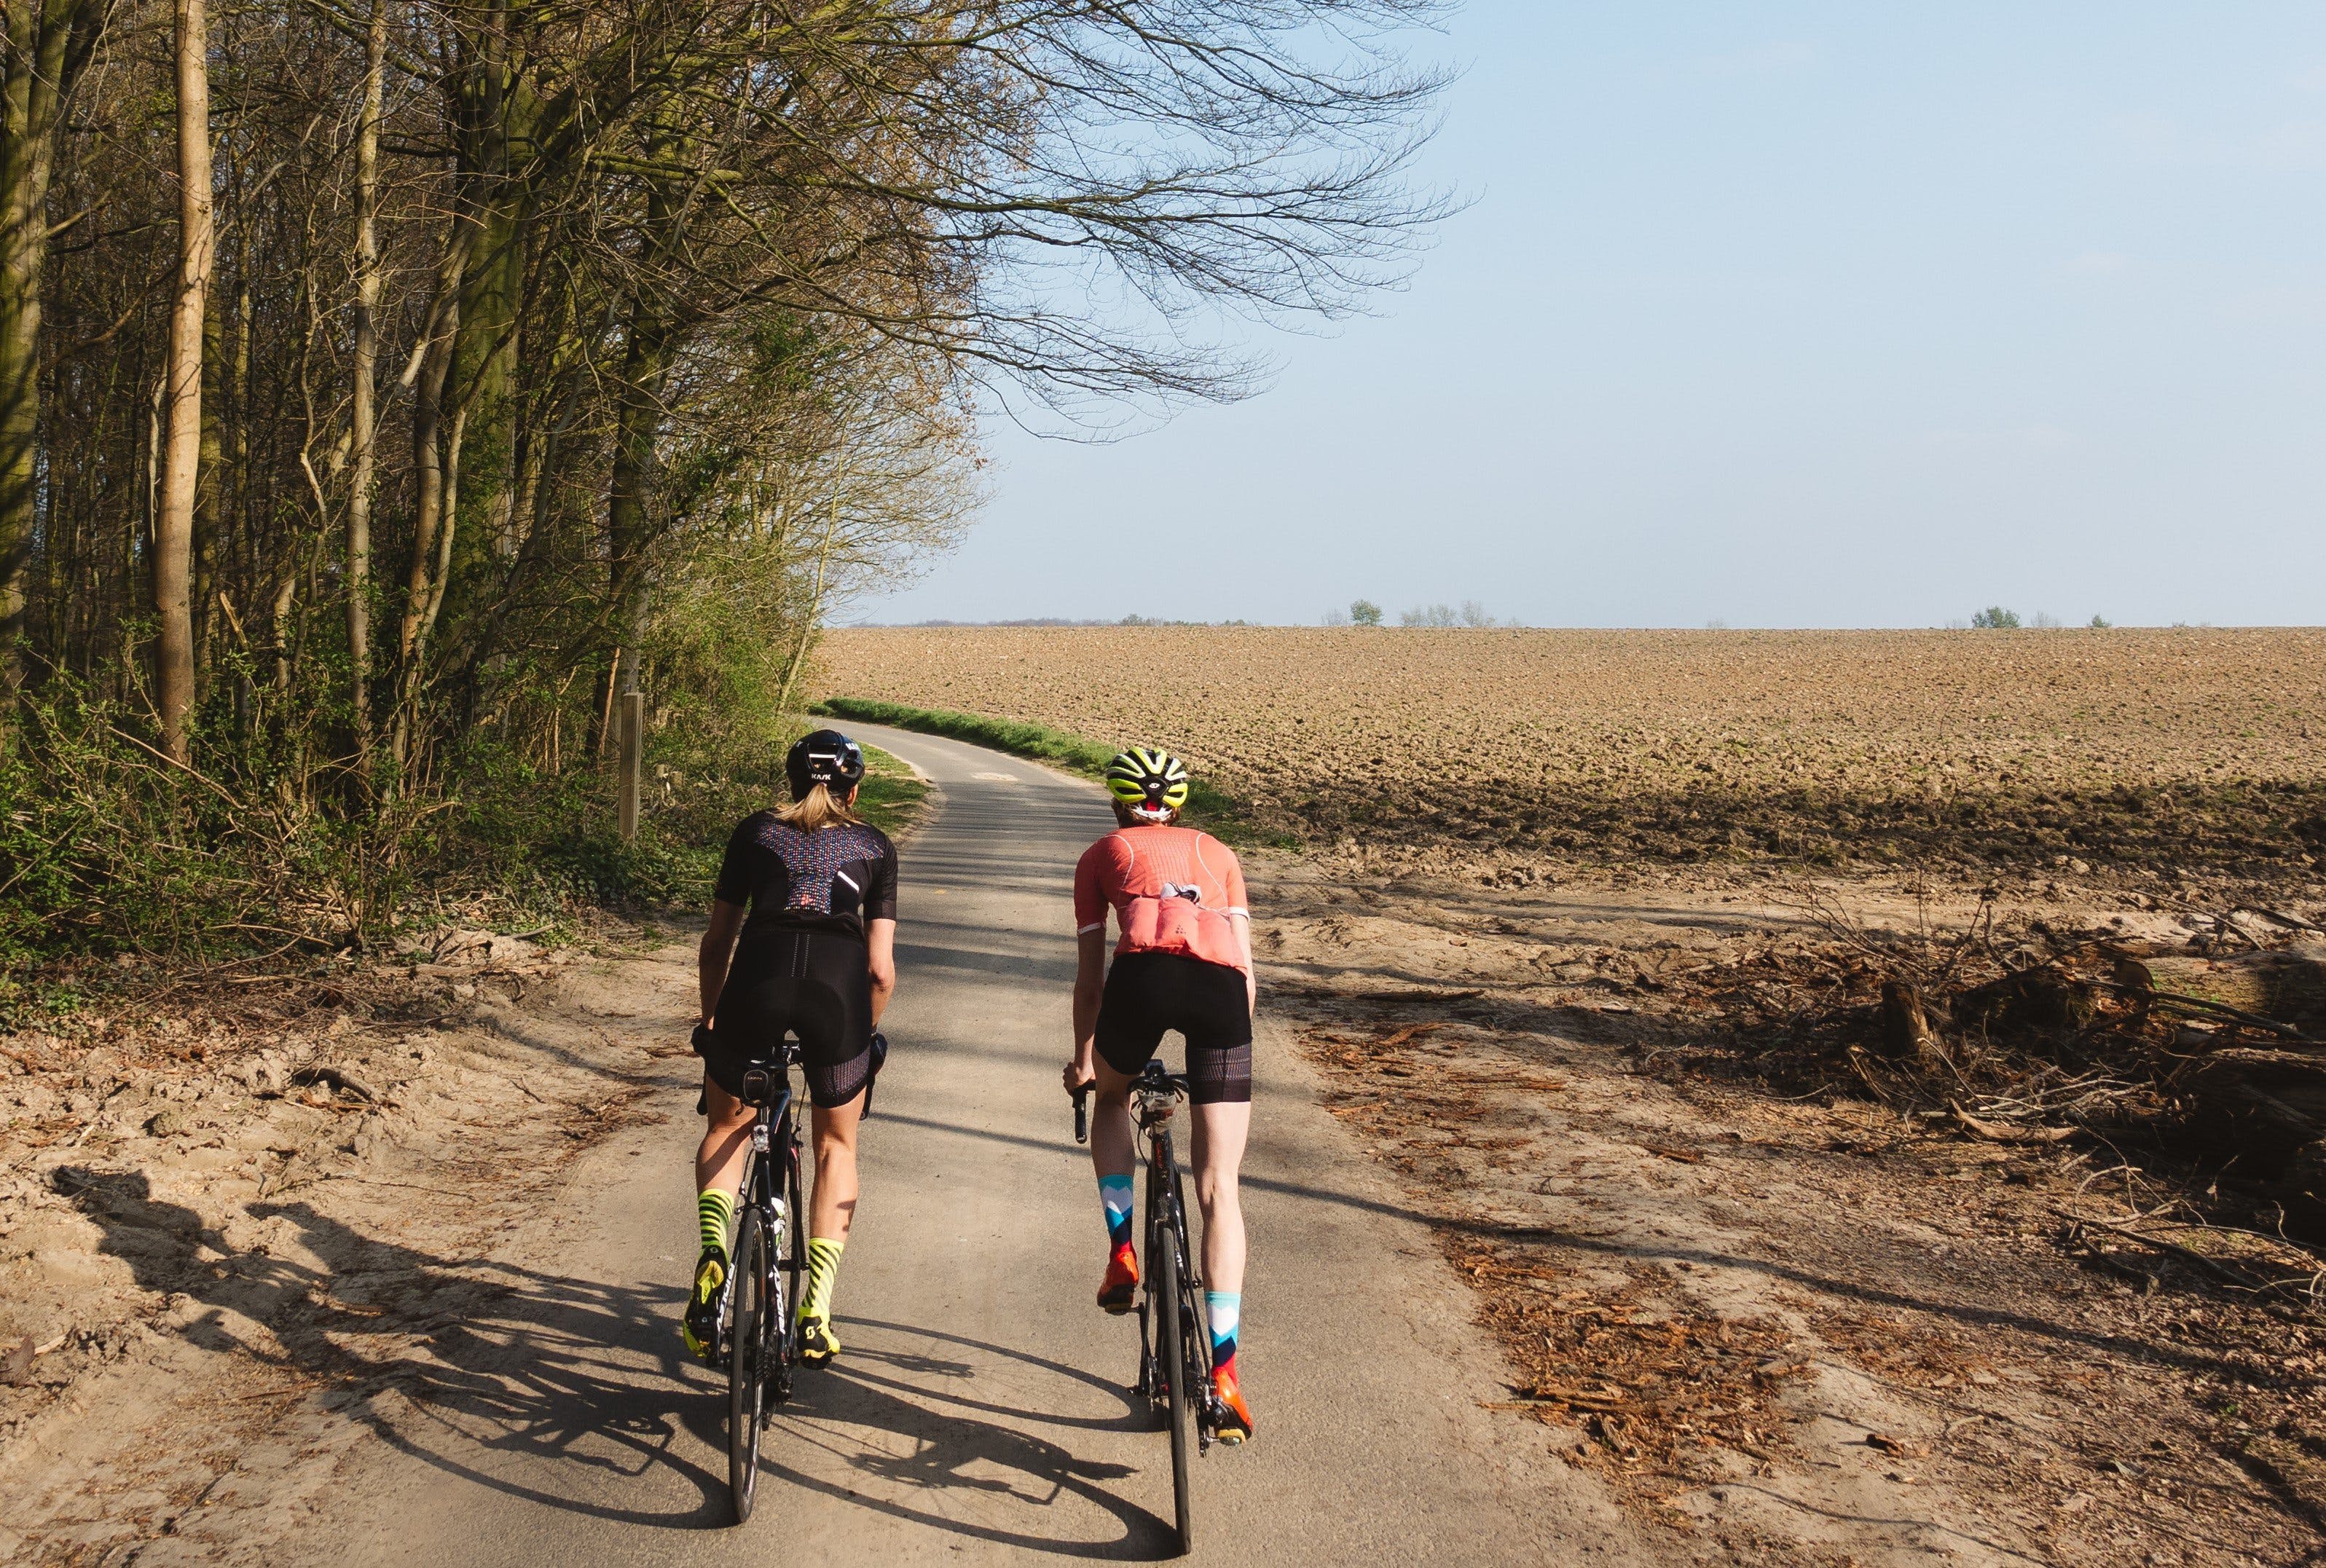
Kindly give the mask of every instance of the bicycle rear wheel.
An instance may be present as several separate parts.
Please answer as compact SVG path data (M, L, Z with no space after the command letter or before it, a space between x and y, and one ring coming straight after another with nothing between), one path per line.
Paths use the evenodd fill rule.
M1155 1351L1162 1363L1167 1388L1176 1525L1181 1554L1192 1551L1191 1491L1193 1455L1191 1452L1195 1399L1186 1340L1192 1327L1181 1302L1180 1262L1174 1231L1158 1226L1149 1246L1154 1276L1153 1298L1157 1314Z
M730 1358L730 1488L736 1524L747 1521L752 1510L758 1469L758 1449L767 1373L767 1281L768 1238L765 1215L755 1206L746 1206L740 1220L733 1257L733 1302Z
M771 1338L783 1341L787 1397L790 1369L797 1359L796 1316L805 1287L810 1219L803 1193L801 1166L796 1148L786 1162L786 1201L788 1206L787 1235L784 1255L778 1261L783 1295L783 1319L772 1325Z

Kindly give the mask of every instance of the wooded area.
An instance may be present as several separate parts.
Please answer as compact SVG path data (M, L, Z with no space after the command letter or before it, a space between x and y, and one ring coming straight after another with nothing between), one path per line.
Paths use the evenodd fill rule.
M473 820L480 789L572 802L606 756L618 691L643 690L659 742L696 765L756 769L829 607L950 543L978 502L980 395L1066 414L1240 392L1252 366L1222 347L1233 319L1338 311L1395 274L1438 203L1403 182L1440 77L1409 65L1399 42L1438 0L638 0L584 6L544 0L316 0L219 7L197 0L8 0L0 162L0 580L11 702L0 877L45 932L123 931L132 847L154 840L190 855L176 887L234 840L279 869L330 851L373 858L324 923L359 932L388 905L419 824ZM242 908L287 895L297 877L254 877L246 853Z

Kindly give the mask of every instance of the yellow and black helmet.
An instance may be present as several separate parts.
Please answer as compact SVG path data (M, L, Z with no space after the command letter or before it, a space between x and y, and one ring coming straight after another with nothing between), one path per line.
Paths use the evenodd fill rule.
M1158 821L1185 806L1189 793L1189 775L1184 765L1168 752L1150 747L1132 747L1113 757L1104 775L1111 793L1117 802L1140 818Z

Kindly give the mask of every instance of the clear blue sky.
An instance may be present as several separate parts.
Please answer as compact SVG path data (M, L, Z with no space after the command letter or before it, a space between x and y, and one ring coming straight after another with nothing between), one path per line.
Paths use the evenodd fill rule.
M1476 598L1492 613L1541 626L1936 626L1992 602L2078 621L2313 624L2326 618L2326 8L2312 4L1578 5L1476 0L1428 50L1465 68L1424 172L1472 196L1405 290L1324 337L1271 336L1281 373L1266 393L1110 445L1077 445L994 428L991 504L965 544L909 589L856 607L865 620L1146 616L1306 623L1362 594L1389 608Z

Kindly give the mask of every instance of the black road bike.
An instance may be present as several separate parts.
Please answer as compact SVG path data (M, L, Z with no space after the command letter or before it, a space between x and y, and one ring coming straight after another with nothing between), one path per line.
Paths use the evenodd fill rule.
M752 1059L744 1069L741 1099L757 1109L740 1193L729 1276L720 1304L717 1361L728 1368L730 1488L736 1524L748 1520L754 1504L761 1433L777 1406L790 1400L799 1344L793 1315L805 1266L806 1216L802 1199L796 1104L788 1070L800 1060L800 1045L786 1038L778 1054Z
M1192 1551L1192 1459L1206 1452L1218 1428L1207 1319L1195 1254L1190 1245L1183 1188L1174 1154L1170 1127L1177 1104L1187 1096L1187 1081L1151 1059L1130 1087L1132 1119L1145 1140L1145 1266L1139 1310L1141 1346L1140 1374L1133 1391L1145 1396L1170 1434L1176 1527L1181 1554ZM1087 1140L1086 1090L1075 1093L1075 1137L1078 1143Z

